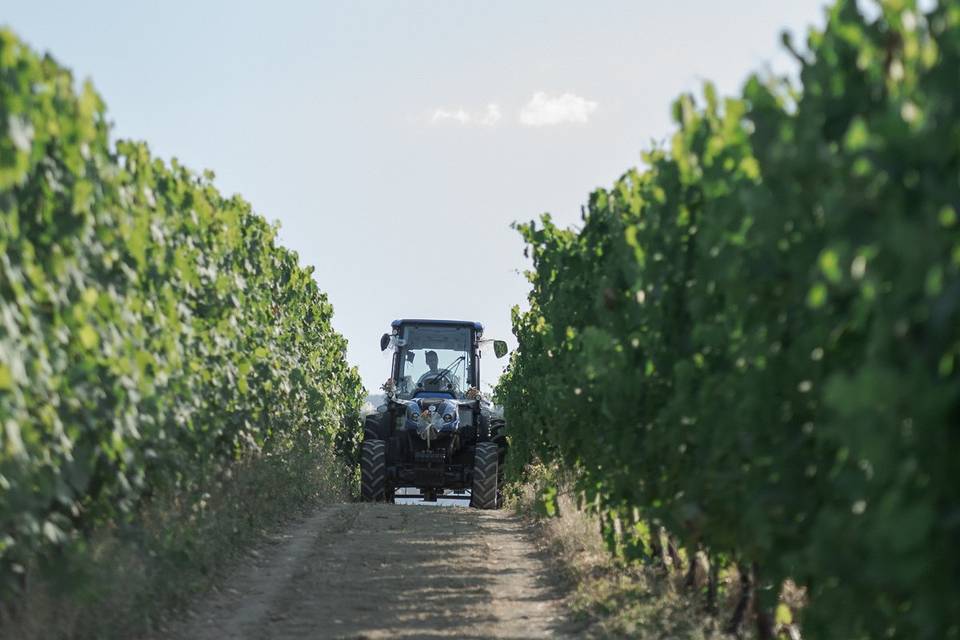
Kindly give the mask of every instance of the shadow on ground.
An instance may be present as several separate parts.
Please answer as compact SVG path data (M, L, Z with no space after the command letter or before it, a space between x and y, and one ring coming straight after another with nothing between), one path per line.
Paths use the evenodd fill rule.
M350 638L412 637L425 638L523 638L564 636L558 593L541 557L518 518L503 512L482 512L456 507L425 509L410 505L362 505L356 505L356 516L348 528L338 531L334 528L317 537L315 550L277 599L253 637L293 639L333 637Z

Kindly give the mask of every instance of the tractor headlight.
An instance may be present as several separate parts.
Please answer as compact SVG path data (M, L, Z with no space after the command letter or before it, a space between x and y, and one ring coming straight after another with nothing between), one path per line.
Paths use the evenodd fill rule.
M413 422L419 423L420 417L420 413L415 405L407 405L407 418Z
M445 428L458 428L459 417L458 406L453 402L448 400L442 402L438 409L439 416L442 416L442 426Z

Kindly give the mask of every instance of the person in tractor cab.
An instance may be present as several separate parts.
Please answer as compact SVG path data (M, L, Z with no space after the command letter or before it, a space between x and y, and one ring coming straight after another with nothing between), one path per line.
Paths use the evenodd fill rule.
M425 353L425 361L429 369L428 371L421 375L418 381L418 385L432 386L436 385L445 388L449 385L456 389L460 389L460 379L450 371L446 369L442 370L438 369L439 360L438 355L435 351L431 350Z

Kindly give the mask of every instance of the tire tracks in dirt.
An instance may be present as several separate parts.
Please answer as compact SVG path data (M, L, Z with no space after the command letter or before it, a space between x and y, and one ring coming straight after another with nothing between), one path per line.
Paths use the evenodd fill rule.
M571 628L564 617L562 594L522 520L506 511L481 511L458 507L424 508L414 505L370 504L343 504L324 508L278 535L278 543L268 547L226 579L221 589L193 608L193 616L175 627L169 637L181 640L209 640L225 638L296 640L311 638L540 638L567 637Z

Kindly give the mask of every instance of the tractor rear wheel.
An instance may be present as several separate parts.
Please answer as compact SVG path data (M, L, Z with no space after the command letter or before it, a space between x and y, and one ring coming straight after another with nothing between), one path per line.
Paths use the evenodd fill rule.
M361 500L368 502L381 502L386 500L386 443L382 440L366 440L362 446L360 467L361 473Z
M496 444L491 442L484 442L476 445L470 506L481 509L498 509L498 449Z

